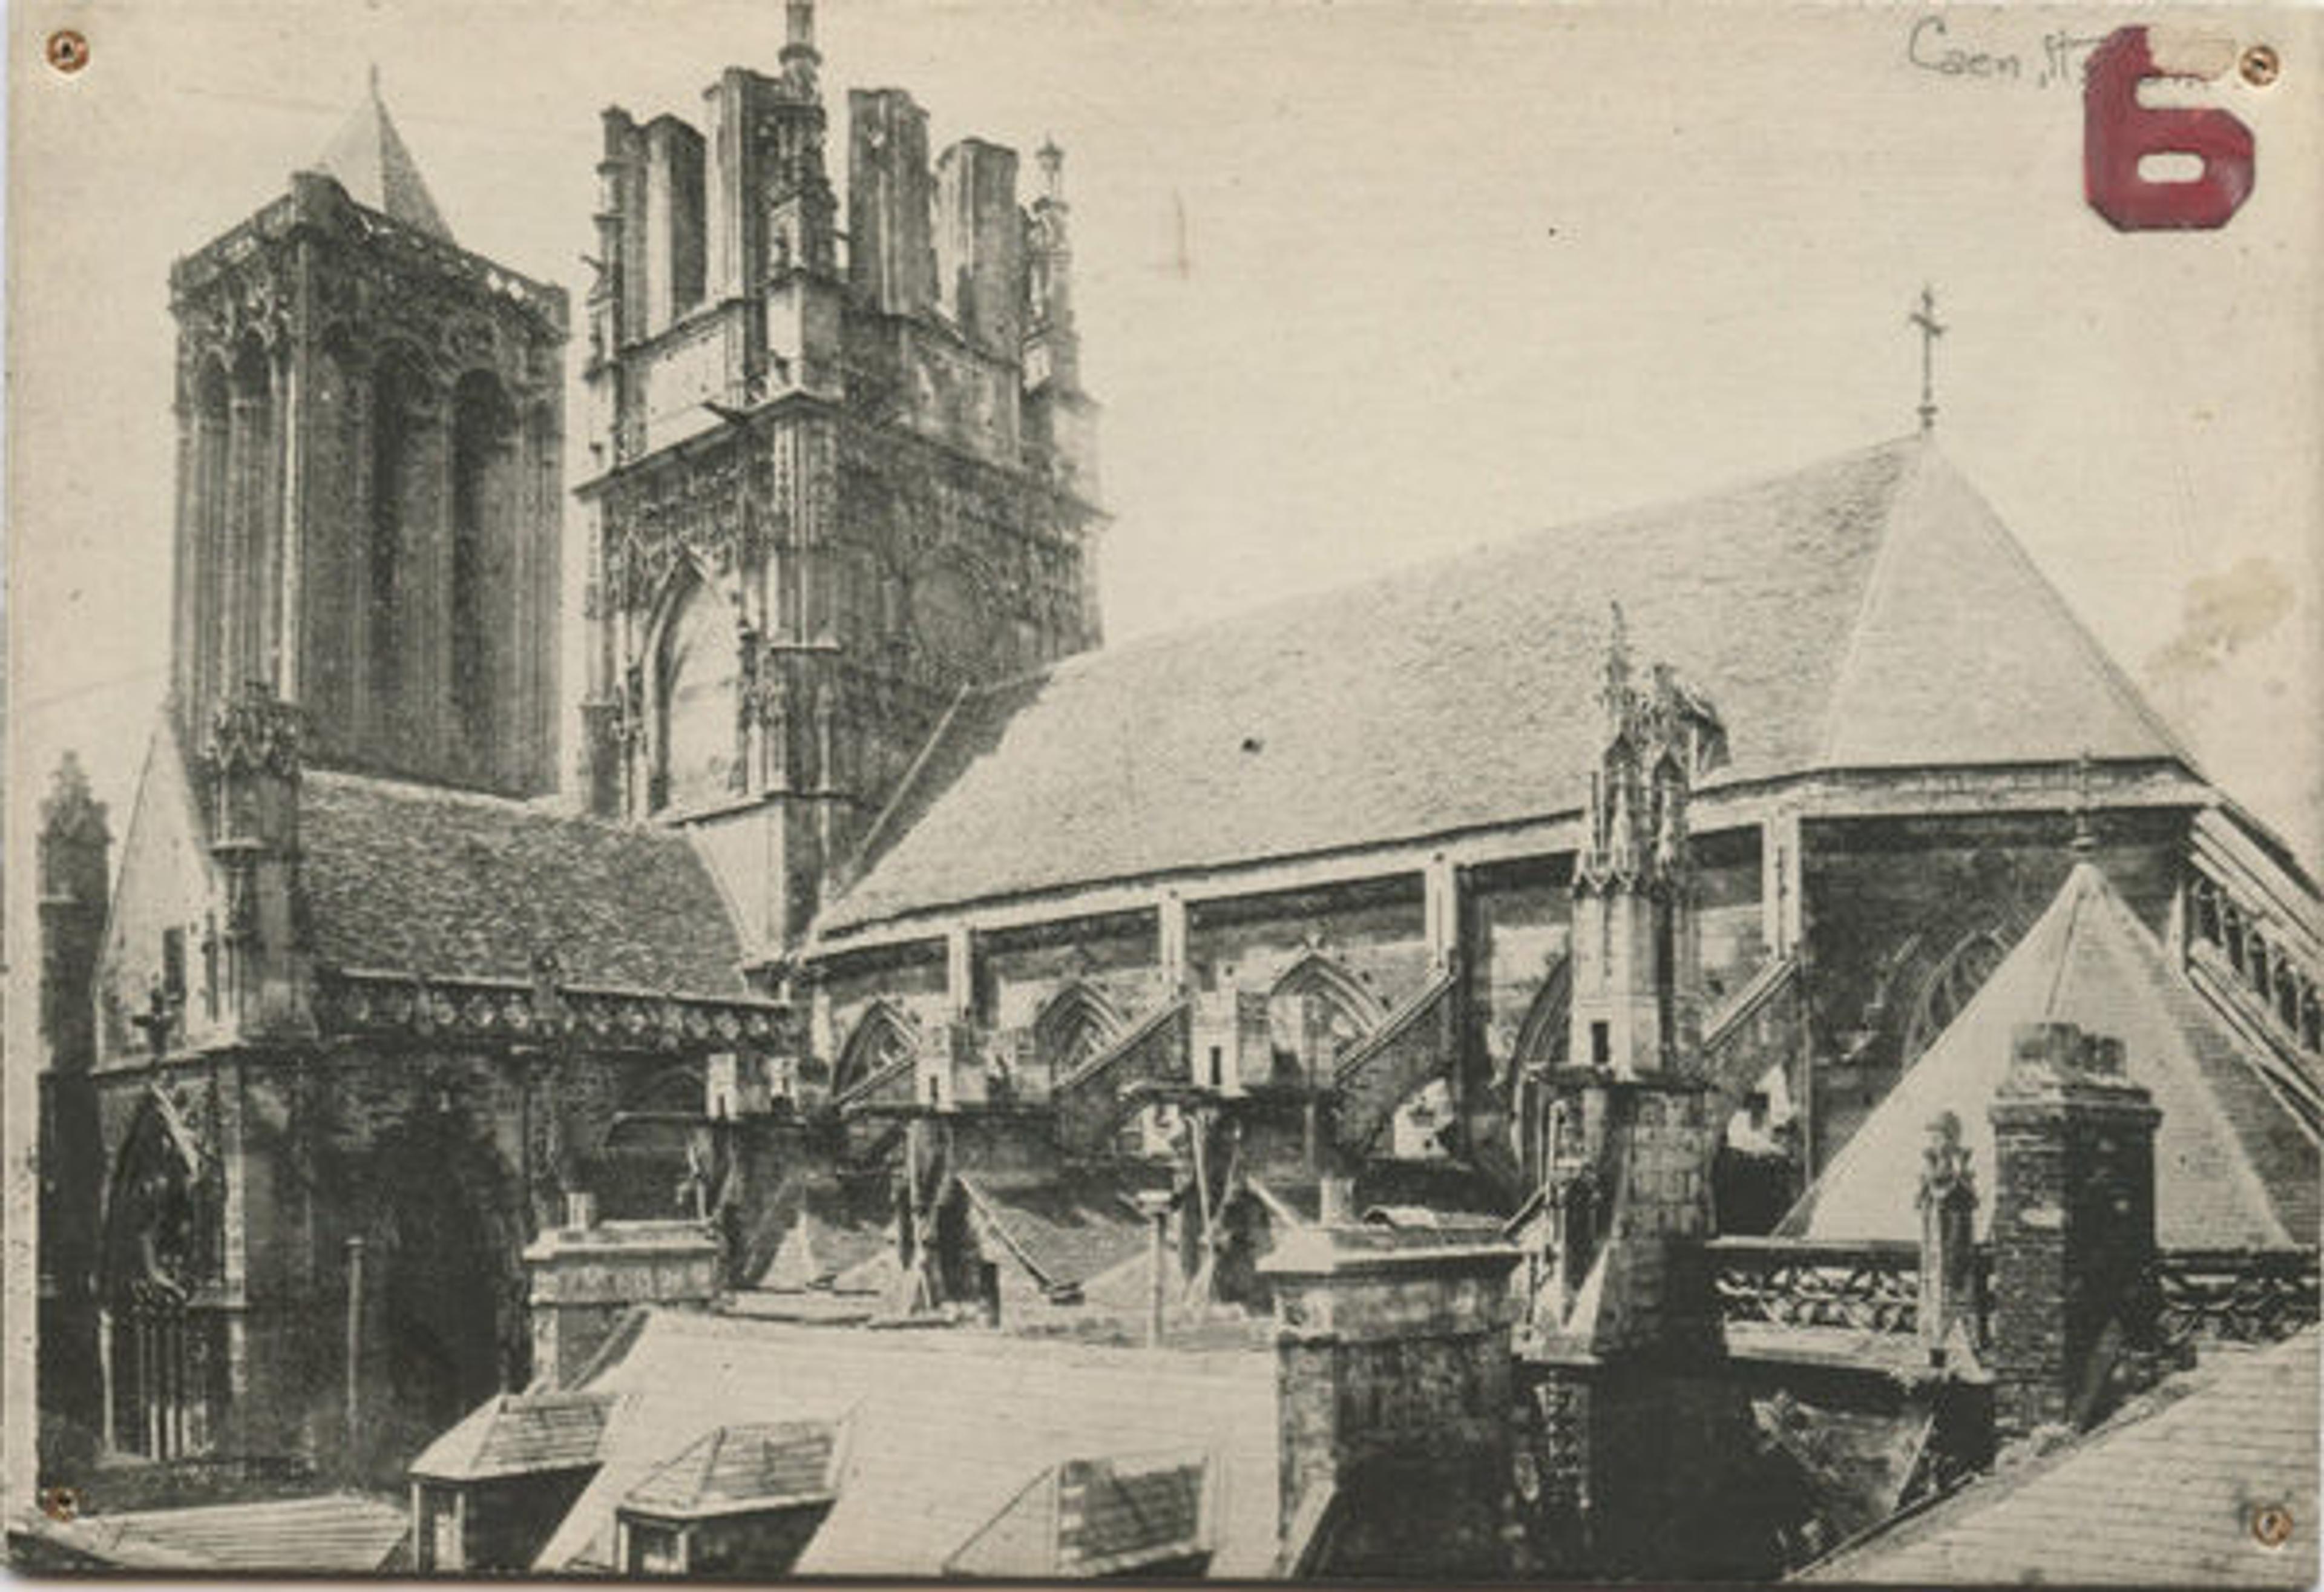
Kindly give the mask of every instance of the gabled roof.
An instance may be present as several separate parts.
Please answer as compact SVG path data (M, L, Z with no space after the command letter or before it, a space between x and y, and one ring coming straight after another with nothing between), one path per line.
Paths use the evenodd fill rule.
M1033 1174L963 1173L959 1180L973 1208L988 1226L1000 1248L1022 1265L1041 1289L1055 1291L1074 1289L1145 1252L1148 1225L1131 1204L1132 1180L1096 1173Z
M580 1468L595 1465L614 1401L611 1394L587 1392L542 1392L503 1394L483 1405L441 1435L408 1467L412 1475L447 1481L475 1481Z
M1988 1106L2009 1069L2013 1031L2022 1023L2061 1020L2123 1041L2128 1078L2148 1088L2163 1114L2155 1139L2157 1241L2166 1249L2313 1245L2319 1218L2318 1145L2266 1081L2254 1059L2093 865L2076 865L2055 899L1940 1038L1922 1055L1776 1229L1783 1236L1840 1240L1918 1238L1917 1186L1930 1121L1947 1110L1959 1116L1979 1188L1978 1235L1989 1226L1996 1163Z
M367 94L333 139L313 168L333 177L357 203L447 243L454 240L410 151L396 128L382 98L375 70Z
M1275 1553L1277 1505L1274 1358L1262 1347L1194 1350L1104 1347L957 1329L890 1330L798 1325L655 1309L648 1312L634 1344L590 1378L590 1389L626 1394L607 1439L604 1466L555 1531L532 1568L542 1573L612 1561L613 1512L632 1487L715 1428L741 1422L844 1421L848 1433L835 1503L793 1568L796 1574L931 1577L1046 1469L1072 1459L1200 1447L1223 1467L1215 1571L1246 1576L1263 1570Z
M1782 477L1678 504L1560 528L1378 580L1081 657L963 697L872 833L862 876L818 921L825 936L913 911L1087 882L1391 841L1577 810L1595 754L1609 604L1621 603L1636 648L1711 695L1729 733L1731 761L1711 786L1814 770L2107 760L2190 760L1978 495L1926 441L1907 439L1850 454Z
M158 1571L243 1577L261 1573L305 1576L375 1574L392 1569L409 1534L408 1516L396 1501L345 1493L298 1498L95 1515L62 1523L35 1515L30 1529L38 1539L94 1563L88 1567L151 1574Z
M554 951L561 984L721 997L746 994L733 921L705 864L679 831L566 816L502 798L315 769L300 782L302 875L318 958L325 967L446 977L530 979L539 952Z
M2129 1584L2159 1587L2241 1586L2311 1587L2317 1579L2319 1335L2313 1328L2261 1353L2234 1353L2148 1395L2072 1447L1985 1478L1818 1563L1807 1579L1941 1587L1986 1583ZM2287 1508L2292 1535L2279 1547L2266 1547L2255 1536L2254 1513L2268 1504Z
M829 1421L752 1422L718 1427L649 1475L622 1499L622 1509L664 1518L688 1518L829 1500L836 1487L835 1465L840 1454L839 1428Z

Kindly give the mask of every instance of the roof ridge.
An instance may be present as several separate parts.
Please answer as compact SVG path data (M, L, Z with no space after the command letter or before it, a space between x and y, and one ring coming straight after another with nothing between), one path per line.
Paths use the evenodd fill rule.
M2036 596L2065 625L2069 635L2119 700L2154 734L2166 748L2200 779L2204 777L2201 766L2183 740L2160 714L2070 605L2063 592L2034 561L2029 551L1975 484L1957 471L1950 471L1955 482L1982 511L1983 525L2032 585Z
M1813 459L1797 466L1734 477L1712 486L1536 524L1458 549L1424 556L1351 579L1283 594L1252 606L1139 634L1120 643L1084 652L973 689L981 695L1042 678L1065 679L1111 660L1153 650L1170 643L1189 643L1301 609L1334 607L1357 594L1404 586L1416 574L1442 572L1459 565L1508 557L1538 542L1613 528L1637 521L1681 514L1698 507L1834 470L1890 452L1909 452L1922 445L1915 436L1901 436Z
M1831 766L1836 760L1835 741L1845 686L1858 661L1875 602L1883 589L1883 577L1895 564L1898 541L1893 515L1899 496L1907 482L1916 478L1935 449L1932 444L1915 437L1906 460L1889 485L1878 522L1881 527L1878 544L1866 574L1846 634L1846 643L1831 673L1816 736L1812 766Z

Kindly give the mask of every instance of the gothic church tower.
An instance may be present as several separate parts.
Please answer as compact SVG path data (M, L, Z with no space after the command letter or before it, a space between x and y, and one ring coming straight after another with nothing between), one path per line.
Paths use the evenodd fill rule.
M588 297L591 478L580 489L592 549L583 780L595 811L687 826L713 861L761 955L792 947L839 886L853 849L958 693L1097 644L1090 544L1102 519L1095 505L1094 407L1080 387L1060 154L1041 151L1041 194L1020 207L1014 152L968 138L929 158L927 115L899 88L849 95L846 229L826 164L826 119L809 0L791 0L777 74L731 68L706 90L700 127L667 114L641 125L619 107L604 113L595 284Z
M303 755L312 764L530 797L554 788L557 771L557 622L565 296L457 246L380 98L377 83L315 170L294 174L290 192L172 268L180 455L171 702L183 745L201 753L222 705L256 687L301 709Z

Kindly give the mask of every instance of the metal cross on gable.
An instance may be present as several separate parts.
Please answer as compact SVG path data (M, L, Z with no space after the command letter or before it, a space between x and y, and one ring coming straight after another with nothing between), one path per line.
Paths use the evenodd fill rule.
M1921 294L1918 307L1908 318L1908 323L1919 330L1922 340L1922 376L1920 403L1918 407L1919 430L1923 437L1932 433L1938 411L1933 395L1933 348L1935 342L1948 329L1937 319L1932 288L1925 284Z

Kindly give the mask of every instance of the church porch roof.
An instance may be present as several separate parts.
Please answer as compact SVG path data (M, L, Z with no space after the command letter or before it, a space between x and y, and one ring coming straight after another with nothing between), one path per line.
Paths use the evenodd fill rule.
M544 952L553 955L560 985L718 997L746 995L736 930L715 880L687 838L678 831L563 815L522 802L351 773L313 769L301 779L302 877L318 961L337 971L397 972L417 977L530 981Z

